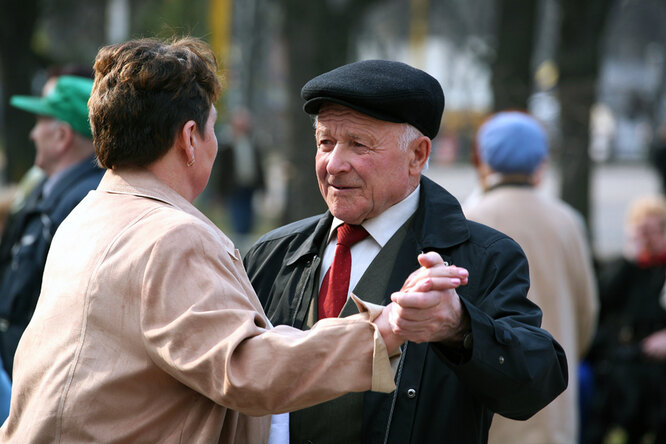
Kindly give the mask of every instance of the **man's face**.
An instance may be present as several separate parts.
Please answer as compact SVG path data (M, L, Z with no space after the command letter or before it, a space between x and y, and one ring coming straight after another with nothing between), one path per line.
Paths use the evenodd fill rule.
M37 116L36 123L30 133L30 138L35 145L36 150L35 165L42 169L48 176L53 173L62 152L61 148L64 135L62 126L65 124L53 118L44 116Z
M379 120L338 104L328 104L323 106L318 116L315 134L317 146L316 160L316 172L320 190L332 214L345 222L352 224L360 224L365 220L377 216L390 207L403 199L417 187L424 160L412 142L406 150L401 149L399 142L404 130L404 125Z

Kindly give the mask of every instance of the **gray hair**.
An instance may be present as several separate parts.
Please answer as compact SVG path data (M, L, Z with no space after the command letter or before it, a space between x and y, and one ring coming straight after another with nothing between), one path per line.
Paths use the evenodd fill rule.
M418 138L423 136L422 132L413 126L407 123L402 123L403 131L399 139L398 144L402 151L407 151L409 144Z

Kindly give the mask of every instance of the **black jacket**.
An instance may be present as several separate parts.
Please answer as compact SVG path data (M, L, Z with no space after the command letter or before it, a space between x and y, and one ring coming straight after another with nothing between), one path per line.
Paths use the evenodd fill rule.
M39 184L27 198L25 206L10 219L0 242L0 354L5 369L11 377L14 354L21 336L32 316L41 290L42 276L48 252L53 235L60 224L76 205L92 190L96 189L104 172L96 163L93 156L68 170L63 177L57 181L47 198L38 202L38 197L43 187L43 182Z
M399 253L384 297L388 304L392 292L399 290L407 276L418 267L417 256L421 251L437 251L447 262L469 269L469 284L457 290L471 318L474 345L470 356L464 357L458 352L433 343L407 343L396 378L397 390L392 394L366 392L364 400L363 443L438 443L463 444L486 443L493 412L515 419L526 419L550 402L567 387L567 366L564 352L550 334L540 328L541 310L526 298L529 285L528 263L520 247L511 239L498 231L466 219L456 199L429 179L422 177L419 206ZM263 236L246 255L245 262L250 279L269 317L274 324L286 324L303 328L309 302L316 290L320 261L319 252L328 232L332 216L327 213L321 216L308 218L277 229Z

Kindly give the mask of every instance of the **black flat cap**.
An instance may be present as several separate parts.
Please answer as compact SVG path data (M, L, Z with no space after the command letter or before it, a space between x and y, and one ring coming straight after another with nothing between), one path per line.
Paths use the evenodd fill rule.
M302 108L309 114L317 114L321 105L325 102L334 102L351 108L380 120L399 123L409 123L431 139L438 133L445 102L442 88L437 80L425 72L400 62L381 60L366 60L344 65L316 77L305 84L301 91L301 96L306 102Z

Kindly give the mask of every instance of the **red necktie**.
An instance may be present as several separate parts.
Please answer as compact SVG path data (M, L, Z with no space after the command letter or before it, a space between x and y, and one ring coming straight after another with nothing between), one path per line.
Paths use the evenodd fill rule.
M368 232L360 225L350 225L345 223L337 228L337 243L333 261L323 280L320 290L318 300L318 319L330 317L337 317L346 302L349 288L351 265L351 258L350 247L368 236Z

